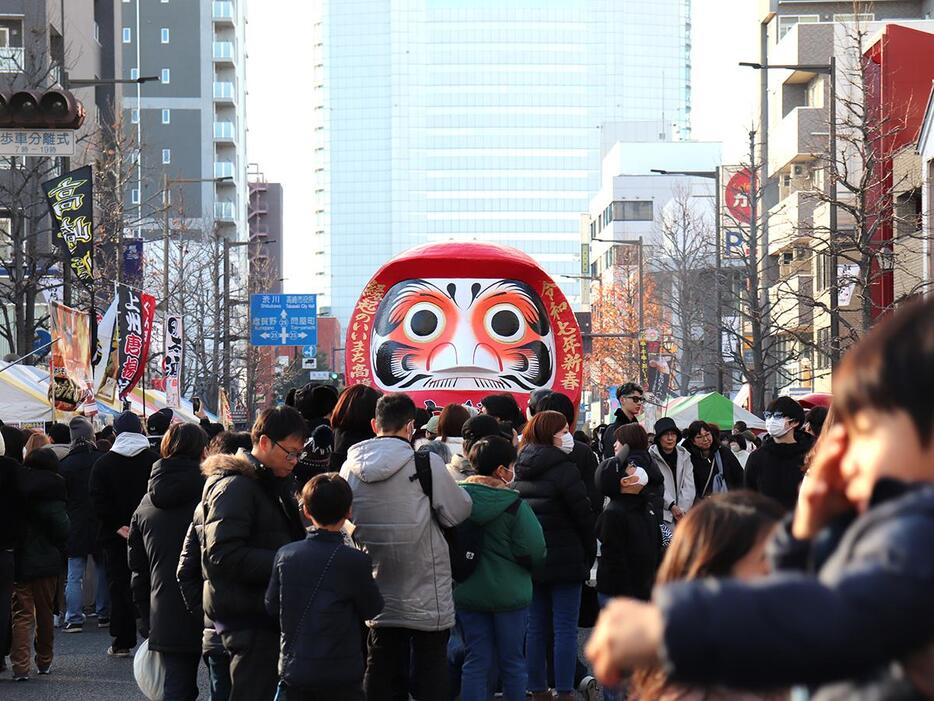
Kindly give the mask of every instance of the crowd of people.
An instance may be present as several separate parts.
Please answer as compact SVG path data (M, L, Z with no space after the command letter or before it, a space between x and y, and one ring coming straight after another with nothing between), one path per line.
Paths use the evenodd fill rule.
M934 694L934 379L934 303L903 310L849 352L835 380L834 408L805 410L792 398L777 397L764 413L766 433L696 421L683 429L666 416L647 429L637 421L647 396L635 382L620 386L615 421L588 434L577 430L577 409L566 395L550 390L533 392L524 412L511 394L490 394L478 406L451 404L432 416L403 393L383 394L369 387L306 386L258 417L249 433L226 432L219 424L178 422L168 410L142 420L126 411L99 434L84 416L42 431L0 427L0 661L18 681L53 672L55 630L80 634L92 619L111 633L107 656L128 657L143 638L164 670L164 700L197 699L199 666L206 666L211 700L485 701L498 693L507 701L569 701L596 691L578 652L579 629L598 621L585 651L607 698L763 701L812 692L814 699L921 699Z

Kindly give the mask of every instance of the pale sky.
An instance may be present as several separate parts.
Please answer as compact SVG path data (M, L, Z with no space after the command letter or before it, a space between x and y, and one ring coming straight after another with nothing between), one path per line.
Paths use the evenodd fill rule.
M247 161L258 164L269 182L282 182L284 192L285 264L285 290L294 293L319 292L309 288L307 257L310 253L311 216L306 209L312 195L313 146L308 125L311 108L311 52L309 40L314 0L254 0L248 5L247 46ZM757 0L693 0L692 113L693 139L723 142L724 163L739 161L757 107L757 71L738 67L737 62L758 60Z

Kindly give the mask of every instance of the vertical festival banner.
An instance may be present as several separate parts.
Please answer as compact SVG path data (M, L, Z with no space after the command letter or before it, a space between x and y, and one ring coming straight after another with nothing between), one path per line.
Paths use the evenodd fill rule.
M114 401L116 394L117 341L116 328L118 301L115 295L98 325L98 332L97 341L100 353L100 361L94 366L93 387L96 396L110 403Z
M155 306L155 298L147 294L124 285L118 285L117 329L118 333L118 364L117 379L118 397L123 400L142 377L145 364L148 357Z
M58 246L66 251L74 275L84 284L90 286L93 281L93 249L92 245L93 223L93 182L92 167L88 165L42 183L49 208L57 229L55 240Z
M167 316L165 322L165 327L163 331L164 346L163 351L163 366L164 388L167 406L171 408L180 408L180 372L183 350L183 333L182 318L178 316Z
M91 337L89 314L53 301L50 305L50 312L52 335L54 340L51 360L52 374L49 393L56 409L64 411L74 411L83 406L86 413L94 414L95 410L88 411L88 402L93 405L92 374L90 363L90 351Z

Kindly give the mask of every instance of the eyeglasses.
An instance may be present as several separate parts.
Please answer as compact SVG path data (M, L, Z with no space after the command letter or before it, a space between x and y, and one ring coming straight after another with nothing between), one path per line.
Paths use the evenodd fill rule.
M775 412L765 411L763 414L764 419L768 420L771 419L775 419L780 420L786 418L782 412Z
M643 396L639 395L635 395L631 396L627 396L623 399L628 399L636 403L642 403L645 401Z
M277 441L273 441L273 444L285 452L287 461L294 463L298 462L300 456L300 452L290 451L283 446Z

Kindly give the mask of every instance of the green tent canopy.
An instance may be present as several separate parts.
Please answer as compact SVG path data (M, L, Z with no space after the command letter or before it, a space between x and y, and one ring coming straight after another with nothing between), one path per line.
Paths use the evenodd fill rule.
M672 418L680 429L686 429L690 423L696 420L700 420L717 425L721 430L731 430L736 421L744 421L750 429L765 429L764 421L750 412L735 404L728 398L716 392L712 392L683 397L673 398L665 405L664 410L658 412L658 417L665 416Z

